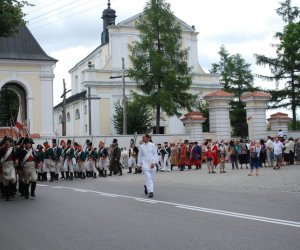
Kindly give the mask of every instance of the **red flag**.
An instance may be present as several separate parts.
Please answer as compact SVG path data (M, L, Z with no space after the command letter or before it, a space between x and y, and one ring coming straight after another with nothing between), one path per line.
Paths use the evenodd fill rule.
M15 129L19 136L20 137L21 137L20 130L23 130L23 125L21 117L21 102L19 97L19 107L18 114L15 126Z

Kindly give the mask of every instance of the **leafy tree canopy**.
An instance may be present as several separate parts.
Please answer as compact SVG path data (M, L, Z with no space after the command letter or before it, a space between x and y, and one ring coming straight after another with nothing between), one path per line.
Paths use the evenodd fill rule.
M18 29L19 26L24 25L26 23L24 19L25 15L21 9L25 6L33 6L26 1L10 0L1 0L0 3L0 37L8 37L16 33Z

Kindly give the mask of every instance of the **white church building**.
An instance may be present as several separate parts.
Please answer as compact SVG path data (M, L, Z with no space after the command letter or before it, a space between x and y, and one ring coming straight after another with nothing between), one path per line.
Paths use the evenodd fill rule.
M121 58L125 58L125 67L130 69L129 50L128 45L139 39L139 32L135 26L136 21L142 13L136 15L116 24L116 11L111 8L110 0L108 6L103 12L103 30L101 38L101 44L89 54L70 69L72 95L66 99L66 136L109 135L116 135L117 133L112 121L114 110L114 103L119 100L122 100L122 78L109 79L110 77L120 75L122 71L122 62ZM182 28L183 44L189 51L188 62L190 67L192 67L192 85L189 92L199 95L199 99L208 94L215 91L220 90L222 86L219 81L218 75L210 74L206 73L201 67L198 60L198 43L197 38L198 34L192 26L190 26L181 20L177 19ZM162 131L166 134L181 134L185 133L185 128L179 117L169 117L162 115L161 120ZM62 114L63 102L54 107L54 130L57 135L62 135ZM132 80L126 77L126 95L129 96L132 90L136 90L136 83Z

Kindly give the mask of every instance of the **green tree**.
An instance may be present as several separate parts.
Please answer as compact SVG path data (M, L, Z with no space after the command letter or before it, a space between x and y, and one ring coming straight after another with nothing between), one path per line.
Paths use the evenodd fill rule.
M136 100L127 100L126 104L127 120L127 130L128 134L132 134L136 132L140 134L147 133L149 133L152 127L152 120L153 118L152 113L152 108L143 104ZM114 103L114 105L115 111L113 117L113 123L115 128L119 134L123 134L123 107L120 101L118 101Z
M278 39L278 44L273 45L276 49L276 57L269 57L262 55L255 55L257 64L270 67L271 75L260 75L261 78L270 81L276 81L276 89L269 89L268 91L272 96L270 108L275 108L282 107L291 108L293 119L293 129L296 129L296 121L297 116L296 113L297 109L300 105L300 94L299 96L300 86L299 82L300 76L300 32L299 9L298 7L291 7L291 0L286 0L280 3L280 6L277 10L278 15L280 15L286 24L284 27L282 32L277 32L274 37ZM283 88L279 88L279 83L281 82L285 83Z
M128 71L128 75L137 82L137 88L143 94L134 93L135 97L141 96L144 103L154 108L156 112L156 133L159 133L161 111L165 112L168 116L181 116L180 110L185 109L190 109L196 99L195 96L187 92L192 84L191 69L188 65L188 49L183 49L182 42L182 30L174 15L170 9L170 5L163 0L149 0L144 9L144 11L136 23L136 27L140 32L140 41L135 42L132 46L129 47L131 53L130 58L133 66Z
M16 33L19 27L19 26L24 25L26 23L24 19L25 15L21 9L25 6L33 6L26 1L8 0L1 0L0 3L0 37L8 37Z
M18 96L14 91L4 88L0 92L0 127L9 127L15 123L17 119L18 112L19 106L19 100ZM13 124L10 123L13 122Z
M220 62L212 64L212 68L209 72L220 74L220 81L224 84L223 90L231 93L235 94L235 98L230 102L231 109L230 110L230 115L231 125L233 128L233 133L235 136L246 137L248 134L245 105L245 104L241 99L241 97L244 93L256 90L258 89L253 86L254 77L250 69L251 65L244 60L240 54L230 55L223 45L219 51L220 58Z

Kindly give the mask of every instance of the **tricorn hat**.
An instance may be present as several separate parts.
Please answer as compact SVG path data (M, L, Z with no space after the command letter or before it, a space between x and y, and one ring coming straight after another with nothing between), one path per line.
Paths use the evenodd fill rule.
M16 144L17 145L22 145L24 142L24 137L20 137Z
M118 141L115 137L112 142L113 143L118 143Z
M72 144L72 142L69 138L67 141L67 144Z
M52 143L55 144L57 143L57 140L56 139L52 139Z
M30 138L27 137L25 138L23 143L26 144L30 143L28 144L34 144L34 141Z
M39 150L43 148L42 145L38 144L37 147L38 151Z
M4 143L8 141L11 142L13 142L12 138L11 138L7 136L6 136L2 139L2 143Z

